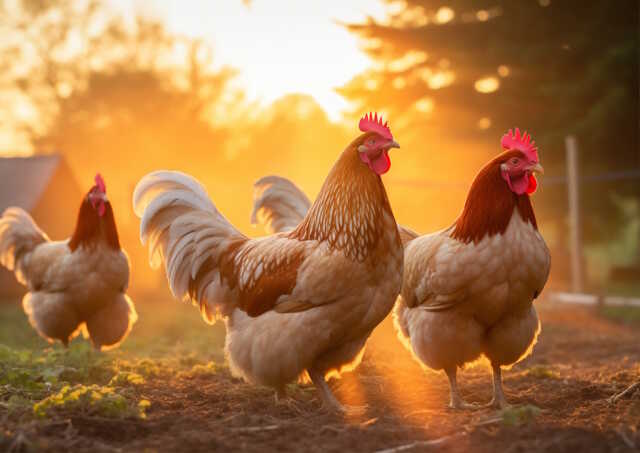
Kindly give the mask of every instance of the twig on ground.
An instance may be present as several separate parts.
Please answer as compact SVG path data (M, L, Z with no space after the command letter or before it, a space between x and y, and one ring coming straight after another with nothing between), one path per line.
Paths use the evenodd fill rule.
M503 421L503 417L501 415L500 417L496 417L483 420L475 423L472 423L468 426L473 427L477 427L489 425L499 423Z
M282 427L279 425L265 425L267 426L263 426L243 427L234 428L231 430L238 432L251 432L270 431L279 429Z
M632 393L636 388L640 388L640 381L638 381L627 388L621 392L612 396L612 397L608 398L608 402L612 404L615 404L618 400L622 398L626 395Z
M347 428L346 427L342 427L331 425L324 425L320 430L320 432L329 431L341 434L345 432Z
M378 420L378 417L374 417L359 424L359 426L364 428L365 427L375 424Z
M616 429L615 431L619 436L622 440L629 448L633 449L637 448L635 442L631 439L629 437L626 432L622 429Z
M18 432L10 446L9 445L8 452L10 453L23 451L24 447L28 445L29 443L26 438L26 437L22 431L21 431L19 432Z
M420 447L420 448L438 446L453 440L467 435L466 431L457 434L446 436L436 439L425 441L417 441L407 444L392 448L379 450L374 453L396 453Z
M471 430L473 428L499 423L503 420L502 416L498 417L493 417L473 423L464 426L465 431L455 434L442 437L437 439L426 441L415 441L411 443L392 448L377 451L374 453L396 453L416 448L420 448L435 447L457 438L466 436Z
M245 414L241 412L234 414L223 419L218 421L217 423L224 424L240 416L244 415Z
M421 410L417 410L409 412L403 415L403 418L408 418L413 416L416 415L426 414L436 412L435 410L431 409L425 409Z

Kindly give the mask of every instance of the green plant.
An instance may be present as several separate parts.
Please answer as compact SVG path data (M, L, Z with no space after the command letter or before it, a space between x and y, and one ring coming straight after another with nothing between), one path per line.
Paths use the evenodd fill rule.
M132 417L145 418L145 411L151 403L147 400L143 399L136 403L130 400L110 386L86 385L79 384L74 386L64 386L61 390L37 403L33 407L34 414L38 417L45 417L56 411L71 410L75 412L82 412L115 418Z

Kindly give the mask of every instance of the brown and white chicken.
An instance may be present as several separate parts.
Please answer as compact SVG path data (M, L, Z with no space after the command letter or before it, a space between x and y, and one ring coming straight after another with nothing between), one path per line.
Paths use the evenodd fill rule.
M75 230L71 238L61 241L51 241L37 225L28 213L17 207L8 208L0 219L0 263L14 272L18 281L27 286L29 292L23 297L23 307L32 325L48 341L60 340L66 347L72 338L82 330L97 350L115 347L127 336L137 318L133 303L126 294L129 278L129 261L120 245L112 207L106 196L106 189L102 176L96 175L95 184L83 199L79 211Z
M494 397L491 405L503 407L507 404L502 388L501 367L511 365L527 356L535 342L541 327L532 301L541 293L549 274L550 254L538 228L530 197L538 185L533 172L542 172L535 143L530 141L530 136L516 129L515 136L511 131L502 138L503 153L485 165L473 182L462 213L456 222L448 229L420 237L408 228L398 226L405 248L404 276L402 291L394 312L395 323L401 340L420 362L431 368L445 371L449 379L451 392L450 406L456 408L470 407L459 396L456 379L457 368L475 360L484 354L491 362L494 376ZM257 181L252 219L275 232L296 225L304 214L307 197L290 181L276 176L269 176Z
M530 353L540 330L540 324L533 302L544 288L550 270L550 253L538 229L530 197L537 187L534 172L543 172L535 145L527 134L516 129L515 136L511 131L502 138L503 152L482 168L471 185L462 213L453 225L445 230L413 239L405 246L405 270L402 293L394 312L400 338L419 360L430 368L445 371L450 383L450 406L456 408L469 407L458 394L456 375L457 369L483 355L490 360L493 369L494 395L490 405L504 408L507 404L502 387L501 367L515 364Z
M359 122L363 133L344 150L326 179L318 198L294 230L262 238L250 239L233 227L217 209L202 186L190 176L178 172L158 171L145 176L136 187L133 200L135 212L141 219L141 241L149 244L152 266L164 265L170 287L175 297L198 303L207 322L223 317L227 328L226 352L233 373L249 382L273 387L282 396L286 384L307 375L316 386L325 405L333 409L345 410L332 393L326 382L327 377L352 369L360 362L366 342L372 331L390 312L401 288L403 251L395 220L380 176L390 168L389 149L397 146L388 127L377 117L367 116Z

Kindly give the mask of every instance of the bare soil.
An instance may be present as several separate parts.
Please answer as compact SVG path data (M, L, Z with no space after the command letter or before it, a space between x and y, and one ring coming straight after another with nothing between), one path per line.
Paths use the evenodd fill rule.
M378 328L371 339L362 365L353 373L331 384L340 400L353 405L367 405L366 413L356 417L343 417L323 412L313 389L308 386L290 385L288 400L276 404L272 390L249 385L231 377L226 369L209 376L192 377L161 373L135 390L152 403L145 419L113 419L70 413L58 418L25 422L0 415L5 431L13 433L8 448L82 452L123 451L233 451L264 452L351 451L374 452L388 449L392 451L509 452L623 452L640 450L640 387L612 403L609 398L640 380L640 328L611 322L588 309L569 307L540 306L543 329L532 356L504 374L505 391L510 402L519 407L530 405L540 409L539 413L510 423L508 416L492 410L454 411L447 408L448 386L444 375L423 370L401 346L388 319ZM491 375L485 363L479 363L461 372L459 378L462 394L468 401L487 402L491 399Z

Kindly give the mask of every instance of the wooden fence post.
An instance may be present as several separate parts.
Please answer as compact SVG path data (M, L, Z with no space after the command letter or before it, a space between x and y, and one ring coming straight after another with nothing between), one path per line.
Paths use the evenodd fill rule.
M583 268L579 200L579 185L577 141L574 136L570 135L565 138L566 152L567 177L569 216L570 242L571 276L571 283L572 291L578 293L583 292Z

